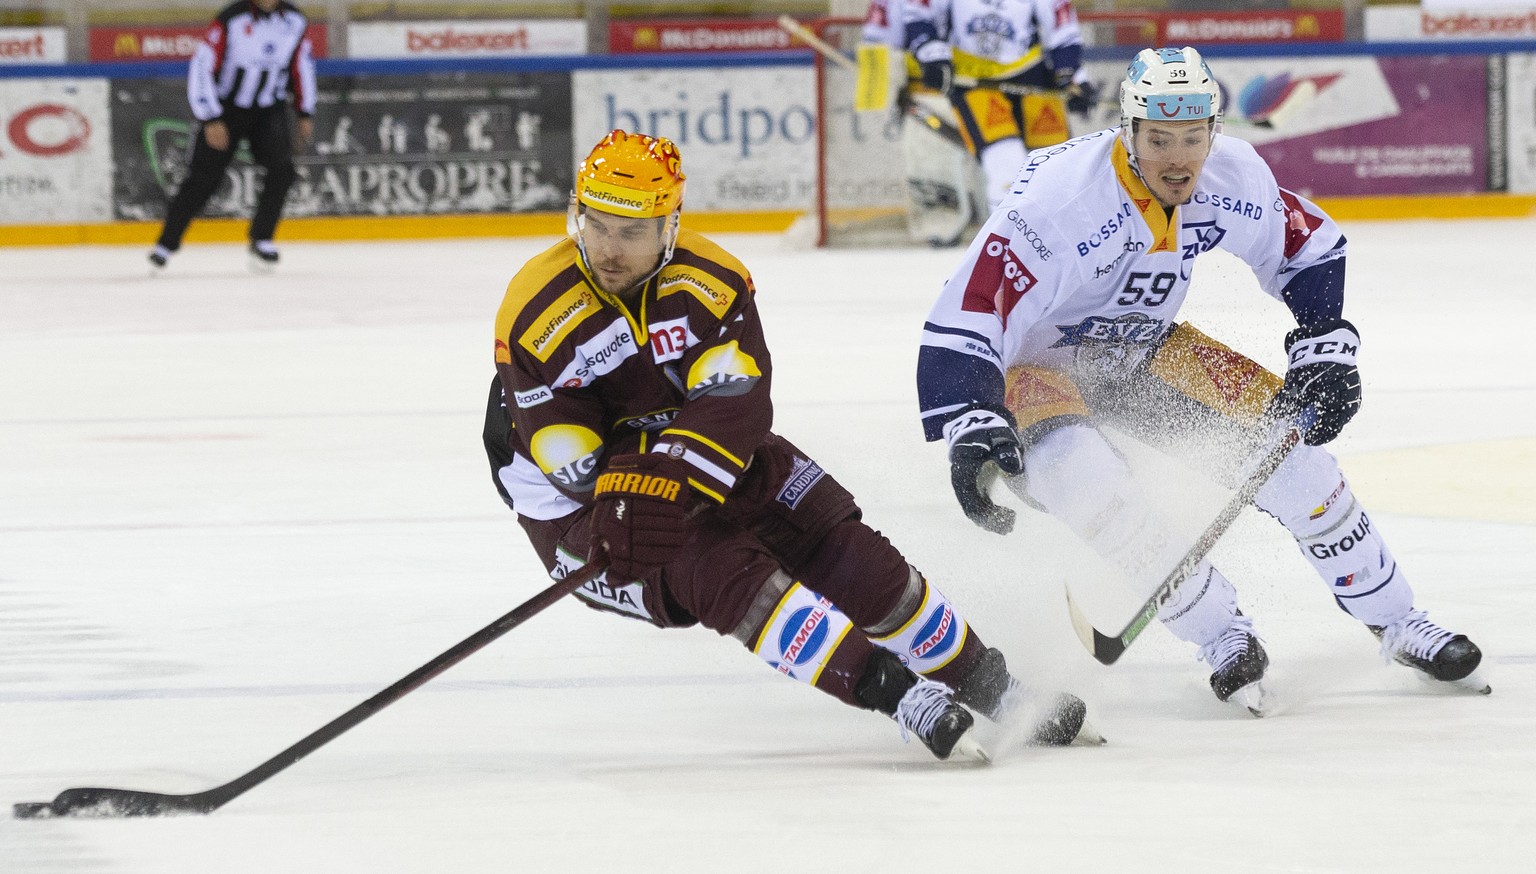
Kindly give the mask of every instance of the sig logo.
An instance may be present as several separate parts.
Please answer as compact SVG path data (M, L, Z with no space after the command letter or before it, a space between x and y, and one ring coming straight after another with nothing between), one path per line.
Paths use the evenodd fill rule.
M558 484L574 490L587 491L594 485L598 457L602 448L602 441L596 433L581 426L563 424L548 426L535 433L529 443L530 452L543 473Z

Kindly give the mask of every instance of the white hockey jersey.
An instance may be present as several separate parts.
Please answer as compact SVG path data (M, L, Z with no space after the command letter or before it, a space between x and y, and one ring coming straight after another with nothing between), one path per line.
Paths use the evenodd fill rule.
M316 102L316 75L311 42L307 36L308 20L297 8L284 0L271 12L262 12L249 2L230 3L215 18L196 47L188 69L188 98L195 118L205 122L220 117L228 106L244 109L271 107L293 93L295 110L302 116L313 115Z
M938 38L951 43L956 75L963 79L1006 79L1045 60L1053 68L1078 66L1082 39L1078 19L1071 0L906 0L903 11L908 47L917 39Z
M1279 186L1265 161L1244 140L1218 135L1190 201L1167 214L1132 168L1118 127L1031 153L1013 187L979 232L933 308L924 327L918 365L919 398L927 439L939 439L944 424L964 410L980 407L1003 410L1003 370L1018 363L1070 369L1080 353L1101 351L1107 343L1127 363L1138 360L1167 334L1186 296L1196 255L1217 247L1232 253L1252 267L1263 291L1285 302L1302 319L1336 318L1342 303L1342 263L1346 244L1337 225L1310 201Z
M863 42L886 46L899 50L905 50L905 32L904 7L907 0L871 0L861 30L861 38Z

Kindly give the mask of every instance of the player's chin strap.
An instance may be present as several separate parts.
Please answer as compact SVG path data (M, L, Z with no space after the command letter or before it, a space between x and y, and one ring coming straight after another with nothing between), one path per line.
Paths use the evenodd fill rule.
M602 288L595 278L594 272L591 267L582 234L585 223L573 193L567 217L567 233L576 243L580 259L580 266L588 281L596 288ZM657 275L673 256L680 229L681 204L666 217L667 224L664 231L666 242L654 269L635 282L630 288L640 287Z

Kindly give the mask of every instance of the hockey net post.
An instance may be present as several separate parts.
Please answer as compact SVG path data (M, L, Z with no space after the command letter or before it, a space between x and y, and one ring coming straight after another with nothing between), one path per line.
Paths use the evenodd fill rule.
M863 21L852 17L831 17L802 22L784 16L778 20L781 27L814 50L816 102L816 188L811 210L790 234L812 239L817 247L892 246L951 235L947 227L954 223L945 209L966 199L971 160L957 143L952 121L946 121L947 108L898 102L892 93L885 108L864 110L856 106L856 89L860 86L857 56ZM892 52L890 80L898 85L904 77L902 53ZM941 225L936 233L926 229L936 217Z

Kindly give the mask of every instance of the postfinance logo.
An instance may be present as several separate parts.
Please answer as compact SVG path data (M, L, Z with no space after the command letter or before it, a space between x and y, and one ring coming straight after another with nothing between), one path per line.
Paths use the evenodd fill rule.
M599 307L596 297L585 285L576 285L566 292L533 320L531 325L518 340L519 344L543 362L547 362L553 351L570 332L587 317L598 311Z
M577 490L591 489L595 477L598 455L603 443L596 433L582 426L561 424L548 426L537 431L530 440L529 447L534 459L541 471L561 485Z
M614 185L597 180L588 179L581 182L580 200L584 203L605 212L624 216L641 217L653 217L655 213L657 195L652 192L643 192Z
M693 295L718 318L723 318L737 296L735 290L709 273L690 266L678 265L666 268L658 282L658 298L682 291Z

